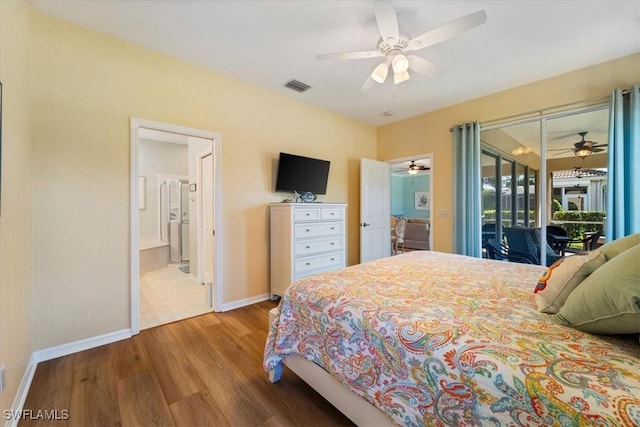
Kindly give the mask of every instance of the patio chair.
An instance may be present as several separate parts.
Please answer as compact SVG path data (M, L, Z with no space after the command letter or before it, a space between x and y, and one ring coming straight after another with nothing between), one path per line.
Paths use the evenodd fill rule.
M495 240L496 238L496 227L495 223L487 223L482 225L481 233L482 248L487 249L487 243L491 240Z
M546 230L547 242L554 252L558 254L563 255L565 250L569 245L571 243L571 239L565 229L559 226L555 225L547 225Z
M565 248L565 252L574 254L587 252L588 251L592 251L598 248L598 243L599 239L603 234L603 230L598 231L593 233L589 235L584 239L582 240L583 244L583 249Z
M524 253L520 253L516 251L509 249L506 245L499 243L497 240L493 239L486 242L486 248L488 259L502 260L506 261L530 264L535 264L535 259Z
M533 260L533 264L541 264L540 253L540 240L535 234L540 232L540 230L531 228L515 226L516 227L505 228L504 232L509 250L514 252L514 254L524 254L529 259ZM547 266L549 266L559 259L563 257L563 256L553 251L553 250L547 243L546 248L546 252Z

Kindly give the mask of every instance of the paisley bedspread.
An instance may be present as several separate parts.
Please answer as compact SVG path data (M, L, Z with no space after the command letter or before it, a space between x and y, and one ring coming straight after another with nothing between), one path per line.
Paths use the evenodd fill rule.
M265 349L264 368L270 370L289 354L298 354L322 367L347 387L385 412L399 425L539 426L619 426L640 425L640 346L637 335L616 337L594 336L555 323L536 309L532 292L543 269L538 266L479 259L427 251L416 251L304 279L290 286L279 305L279 315L271 326Z

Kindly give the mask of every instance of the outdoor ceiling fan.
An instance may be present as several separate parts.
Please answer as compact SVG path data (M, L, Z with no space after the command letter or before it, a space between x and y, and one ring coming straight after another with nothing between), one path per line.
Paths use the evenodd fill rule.
M581 140L575 143L573 149L568 149L564 148L558 149L551 149L547 151L561 151L558 153L554 154L554 156L570 152L573 152L575 156L580 157L586 157L596 153L606 151L603 147L607 147L609 144L600 144L593 141L585 140L585 137L588 132L584 131L577 134L581 136Z
M481 10L462 17L412 38L400 32L395 8L391 0L375 0L373 2L376 21L381 36L376 44L378 50L319 54L316 58L320 60L333 59L348 59L385 58L373 70L364 83L361 90L365 91L369 89L376 83L382 84L386 81L390 67L393 74L394 84L399 84L410 79L409 70L426 75L434 75L439 71L438 67L430 61L411 53L437 44L485 23L487 18L485 10Z
M603 174L602 171L597 171L599 170L593 169L584 168L581 166L574 166L573 169L574 169L575 177L579 179L585 177L583 176L595 175L599 175Z

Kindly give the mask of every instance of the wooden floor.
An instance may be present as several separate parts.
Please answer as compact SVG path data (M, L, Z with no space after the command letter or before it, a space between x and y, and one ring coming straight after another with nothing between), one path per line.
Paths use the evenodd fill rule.
M354 425L296 376L287 370L279 383L272 385L262 367L262 359L268 328L268 310L275 306L275 302L265 302L223 313L213 313L146 330L130 339L40 363L36 371L24 408L30 416L22 419L18 426L173 426L287 426ZM44 420L37 411L52 411L59 418L64 418L68 410L68 420Z

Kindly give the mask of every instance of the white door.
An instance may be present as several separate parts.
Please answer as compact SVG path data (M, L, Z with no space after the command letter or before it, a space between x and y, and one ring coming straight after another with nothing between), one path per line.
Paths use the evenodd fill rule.
M214 279L214 221L213 198L214 191L213 178L213 154L208 154L200 158L200 164L202 192L201 208L202 210L202 257L202 267L203 271L202 282L207 286L208 292L207 291L208 304L213 307L213 291L212 287Z
M362 158L361 161L360 190L361 197L360 204L360 263L390 256L391 252L390 207L390 164L388 163Z

